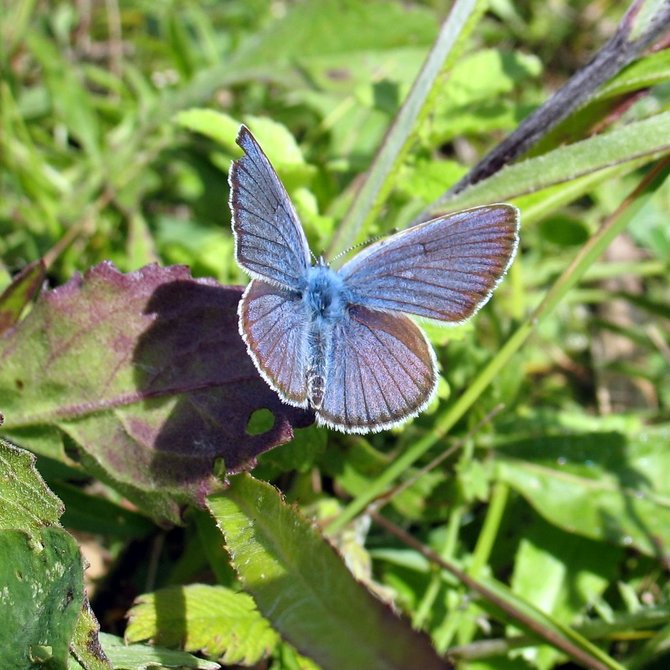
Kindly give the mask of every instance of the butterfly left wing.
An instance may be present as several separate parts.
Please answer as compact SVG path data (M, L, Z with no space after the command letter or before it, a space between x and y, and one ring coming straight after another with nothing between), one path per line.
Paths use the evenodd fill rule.
M233 162L229 176L230 190L230 204L237 262L253 277L295 290L304 288L306 271L310 264L310 254L308 244L297 215L286 191L274 169L253 135L245 126L241 126L236 142L244 150L245 155Z
M252 280L245 291L238 307L240 333L257 369L266 382L275 390L284 402L301 407L307 407L307 354L309 321L303 301L294 293L259 280Z
M322 404L317 413L317 422L345 432L365 433L392 427L422 411L433 397L437 382L437 366L432 348L419 328L407 317L401 314L388 314L353 305L345 318L334 326L328 359L326 390Z
M440 321L458 323L467 319L486 303L514 257L518 242L519 214L517 208L504 204L495 204L450 214L410 228L369 246L342 267L339 272L352 295L352 302L377 310L407 313Z

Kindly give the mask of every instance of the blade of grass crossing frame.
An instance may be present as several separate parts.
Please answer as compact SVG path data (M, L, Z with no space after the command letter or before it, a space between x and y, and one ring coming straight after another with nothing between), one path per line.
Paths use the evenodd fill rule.
M395 176L423 119L430 111L432 97L444 74L451 67L488 4L485 0L457 0L443 24L437 39L426 59L408 96L388 131L371 165L364 182L357 192L345 217L336 231L327 254L331 258L352 245L361 231L377 215L384 200L392 188Z

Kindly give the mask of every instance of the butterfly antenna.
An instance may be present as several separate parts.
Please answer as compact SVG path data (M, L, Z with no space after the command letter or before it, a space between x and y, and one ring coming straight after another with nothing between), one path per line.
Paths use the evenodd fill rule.
M355 250L359 248L367 246L381 239L389 236L399 231L400 230L396 227L385 233L374 236L364 241L354 245L344 250L331 259L330 262L334 262L341 257L346 255Z

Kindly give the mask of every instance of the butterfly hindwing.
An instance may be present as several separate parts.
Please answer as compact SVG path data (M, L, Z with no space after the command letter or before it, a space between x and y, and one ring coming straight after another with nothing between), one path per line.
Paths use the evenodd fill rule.
M265 379L284 401L292 405L305 407L307 403L307 341L309 329L309 318L305 311L304 303L291 292L259 280L252 280L245 291L239 305L240 332L256 367Z
M304 287L305 274L310 264L310 254L306 238L294 208L285 189L261 147L247 128L242 125L236 141L244 151L244 155L233 163L229 176L230 190L230 205L233 217L232 226L236 244L235 252L238 263L253 276L297 291Z
M514 257L518 241L518 210L510 205L500 204L476 208L444 216L408 229L367 247L342 267L339 273L352 293L352 301L372 309L402 312L450 323L458 323L467 319L486 303Z
M323 403L316 416L321 423L343 431L364 433L391 427L419 413L431 400L437 384L437 370L433 350L420 329L408 318L400 314L390 314L371 310L361 306L352 306L347 316L333 328L327 375L327 389Z

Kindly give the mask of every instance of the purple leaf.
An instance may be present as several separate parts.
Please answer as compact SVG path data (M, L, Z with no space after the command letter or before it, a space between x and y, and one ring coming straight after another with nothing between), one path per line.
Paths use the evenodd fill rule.
M122 274L110 263L102 263L57 289L43 293L32 311L18 326L0 339L0 391L8 434L28 447L35 427L60 427L83 451L83 463L94 473L112 480L125 494L153 513L175 518L175 495L201 503L214 484L212 469L216 460L222 458L228 473L251 469L258 455L293 438L292 426L306 426L314 420L312 414L285 405L258 375L239 336L236 310L242 289L222 286L212 280L192 278L184 266L163 268L151 265L130 274ZM263 407L271 412L275 421L264 433L247 429L250 416Z

